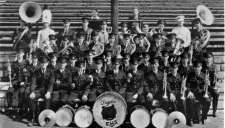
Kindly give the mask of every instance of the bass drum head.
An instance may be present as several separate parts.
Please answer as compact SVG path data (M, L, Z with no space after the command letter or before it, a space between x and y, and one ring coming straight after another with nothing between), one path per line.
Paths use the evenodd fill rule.
M64 126L69 126L73 120L74 111L72 107L68 105L66 105L62 107L57 110L56 115L56 124L59 126L66 127Z
M167 123L167 119L168 115L163 109L157 108L153 110L152 113L153 114L152 117L152 122L153 126L155 126L157 128L165 128L165 127Z
M98 125L105 128L115 128L120 126L124 121L126 117L127 104L126 103L123 97L119 94L115 92L104 92L104 93L97 97L95 104L94 102L93 110L93 114L94 118Z
M175 126L178 125L178 126L181 125L185 125L186 123L186 119L184 114L178 111L173 111L175 112L171 112L168 117L167 119L167 123L169 127Z
M93 117L92 113L89 108L88 106L83 106L78 109L77 110L75 113L74 117L74 121L77 126L81 128L85 128L89 127L92 123L93 121Z
M44 110L40 113L38 117L38 121L40 125L40 126L45 127L51 127L55 125L56 119L56 115L54 111L49 109L46 109Z
M139 105L135 106L131 109L133 109L130 116L130 121L132 125L136 128L144 128L148 126L150 122L150 115L148 110L143 106L142 106Z

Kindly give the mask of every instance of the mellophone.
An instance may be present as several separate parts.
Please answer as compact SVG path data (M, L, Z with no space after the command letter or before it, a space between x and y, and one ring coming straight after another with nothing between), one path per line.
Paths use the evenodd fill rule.
M69 126L71 124L75 124L77 127L84 128L90 127L94 121L100 126L104 128L116 128L120 126L124 123L127 115L129 115L129 119L132 126L136 128L144 128L150 125L150 123L157 128L169 128L173 127L177 125L184 125L185 127L186 121L185 116L181 112L175 111L169 114L164 110L160 108L156 108L150 111L144 106L140 105L135 105L129 110L129 114L127 112L127 105L125 99L119 94L115 92L108 91L103 93L99 96L97 98L94 104L92 109L86 105L82 105L76 108L69 105L65 105L61 107L55 112L53 110L47 109L43 110L39 115L38 119L40 126L51 127L56 124L61 127Z

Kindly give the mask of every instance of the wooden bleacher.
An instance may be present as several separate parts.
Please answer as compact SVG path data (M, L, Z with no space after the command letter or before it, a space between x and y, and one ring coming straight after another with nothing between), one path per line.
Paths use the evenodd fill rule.
M211 37L210 42L207 48L210 51L215 55L215 63L217 67L218 74L222 87L223 86L224 56L224 0L128 0L119 0L119 22L126 21L128 17L132 15L132 10L134 7L138 7L141 13L143 20L151 26L149 27L154 27L158 19L165 19L167 23L166 27L166 31L170 31L176 25L175 17L179 15L185 15L185 25L191 29L191 21L196 18L196 14L195 10L198 5L203 4L210 8L215 17L215 23L209 26L205 26L211 33ZM110 15L111 8L110 5L110 0L31 0L38 3L43 7L44 4L47 4L52 11L53 15L53 19L52 28L58 31L62 28L62 20L66 17L72 20L72 27L75 28L80 27L81 19L84 16L90 16L91 11L98 8L101 18L110 20L111 16ZM18 26L18 10L20 5L24 2L30 0L0 0L0 75L1 81L4 81L4 77L7 76L6 68L6 64L8 57L13 62L15 53L12 49L11 37L14 29ZM222 88L220 92L223 92L223 87ZM34 35L36 30L34 28ZM41 24L38 25L41 26Z

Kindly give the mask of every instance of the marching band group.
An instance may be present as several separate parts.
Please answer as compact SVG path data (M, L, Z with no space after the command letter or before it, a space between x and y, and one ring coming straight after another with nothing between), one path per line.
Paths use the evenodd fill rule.
M16 61L11 64L9 77L11 82L7 95L8 106L18 108L18 115L14 112L10 114L15 118L23 113L32 112L32 124L36 119L39 109L44 109L49 108L56 110L64 104L68 104L72 105L76 103L92 105L100 94L106 91L114 91L119 93L127 102L128 108L135 104L141 104L150 110L155 107L160 107L167 111L168 113L177 110L183 113L187 120L187 124L191 126L194 123L203 123L207 119L207 115L212 101L213 107L213 116L216 116L217 105L219 95L216 83L217 81L215 69L213 62L213 55L206 50L207 45L210 37L210 32L203 28L202 21L198 18L193 20L191 30L184 26L185 16L180 16L176 17L177 25L170 33L163 29L167 25L165 20L159 20L154 28L151 29L148 24L141 21L137 7L133 15L128 22L122 22L118 33L112 33L106 20L101 19L98 15L98 11L94 10L92 18L83 18L81 27L75 30L71 28L71 23L69 19L63 19L64 29L57 33L50 27L50 21L43 22L43 28L38 32L36 42L31 46L32 27L20 19L20 27L15 32L13 38L15 49L17 50ZM41 97L44 101L42 108L37 102Z

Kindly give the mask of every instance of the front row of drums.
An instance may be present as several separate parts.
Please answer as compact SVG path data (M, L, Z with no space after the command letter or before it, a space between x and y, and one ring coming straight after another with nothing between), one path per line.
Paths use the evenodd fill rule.
M145 128L151 125L157 128L175 128L175 126L181 126L185 127L186 121L185 116L181 112L175 111L169 114L161 108L156 108L150 111L141 105L134 105L131 109L127 111L127 105L123 97L119 94L115 92L106 92L97 97L92 109L86 105L78 107L75 109L69 105L65 105L61 107L55 112L49 109L46 109L41 112L38 117L39 124L42 126L52 127L56 124L59 126L64 127L73 124L80 128L86 128L91 127L95 121L100 127L105 128L117 128L123 125L128 115L129 117L129 121L131 125L135 128Z

